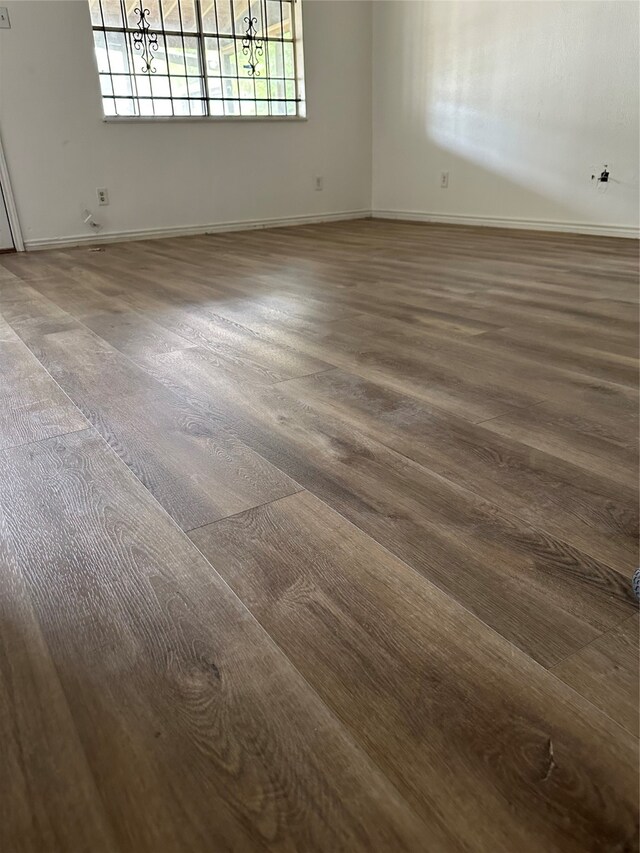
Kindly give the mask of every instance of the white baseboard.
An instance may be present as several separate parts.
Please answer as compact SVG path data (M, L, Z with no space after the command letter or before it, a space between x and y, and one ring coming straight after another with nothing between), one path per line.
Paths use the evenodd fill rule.
M245 230L269 228L366 218L370 217L403 221L491 227L619 237L640 239L640 230L633 226L615 225L528 219L487 217L394 210L375 210L361 209L328 214L305 215L254 220L244 220L211 224L137 230L90 233L66 237L26 239L24 247L29 251L71 247L89 244L97 244L216 233Z
M537 220L514 218L503 218L433 213L393 210L373 210L370 215L374 218L381 218L417 222L480 226L502 228L582 234L631 238L640 239L640 229L633 226L583 223L579 222L563 222L548 220Z
M196 235L220 233L225 232L268 228L367 218L371 216L371 211L367 209L333 213L235 221L203 225L181 226L171 228L159 228L125 231L96 232L66 237L25 239L25 247L27 251L66 248L88 244L97 244Z

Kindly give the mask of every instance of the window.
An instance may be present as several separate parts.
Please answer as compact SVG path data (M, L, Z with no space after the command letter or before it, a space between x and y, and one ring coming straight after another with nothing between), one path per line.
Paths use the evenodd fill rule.
M304 102L300 2L295 0L89 0L104 113L108 117L292 117L304 115Z

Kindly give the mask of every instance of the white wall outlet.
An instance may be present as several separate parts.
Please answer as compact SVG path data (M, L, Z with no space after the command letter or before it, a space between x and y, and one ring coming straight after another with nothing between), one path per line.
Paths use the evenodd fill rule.
M7 7L0 7L0 28L11 28L8 10Z
M440 174L440 188L448 188L449 182L449 171L442 171Z
M109 199L108 192L107 188L97 188L96 192L97 196L98 204L102 206L105 206L109 204Z
M322 191L324 188L324 180L323 176L316 176L314 180L314 187L316 191Z

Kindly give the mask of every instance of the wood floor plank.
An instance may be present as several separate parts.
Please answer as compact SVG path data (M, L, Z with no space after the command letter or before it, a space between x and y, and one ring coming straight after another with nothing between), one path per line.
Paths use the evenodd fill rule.
M17 853L70 853L117 853L119 849L102 804L51 657L29 599L11 542L12 535L22 536L21 530L10 530L0 522L0 721L0 742L2 753L2 770L0 774L0 849Z
M638 494L635 488L626 488L606 477L600 476L486 429L438 411L413 398L404 396L340 370L334 370L287 382L287 392L360 430L413 460L554 535L565 540L628 576L637 561L638 523Z
M158 355L189 349L194 346L191 342L171 332L158 324L135 312L124 310L106 311L82 315L82 321L89 329L116 349L137 363L145 363L151 361Z
M428 352L429 362L446 369L453 365L460 376L480 389L489 391L496 389L504 394L518 394L525 387L532 401L555 401L567 407L585 408L585 398L591 411L608 413L614 406L617 412L624 411L627 416L623 424L633 422L640 402L636 385L624 387L604 379L596 380L589 372L586 364L577 372L533 361L512 351L506 363L504 356L478 344L483 338L469 338L453 341L448 336L426 330L413 330L398 322L384 317L363 316L334 327L336 332L343 331L355 337L363 333L366 340L374 336L377 347L386 347L395 353ZM629 429L630 440L636 439L635 434Z
M197 386L186 393L192 405L208 405L208 416L227 425L246 444L300 484L322 498L353 523L449 593L494 628L544 664L550 666L632 614L635 604L627 577L560 540L503 511L481 497L428 470L348 425L300 401L296 391L286 382L272 388L240 389L218 384L208 404ZM189 372L178 377L173 373L173 386L189 385Z
M364 378L405 394L409 394L468 420L481 421L518 408L531 406L543 399L542 394L529 391L525 386L504 389L491 377L487 378L474 369L459 370L456 365L435 361L433 355L441 341L423 345L419 350L394 341L392 345L385 341L378 341L371 331L357 336L357 319L319 331L310 323L297 323L294 329L266 308L261 319L245 321L257 333L285 341L288 345ZM216 305L217 312L224 312L224 306Z
M0 449L87 428L87 421L16 335L15 340L0 341Z
M629 579L637 560L638 360L639 257L635 240L459 226L365 220L0 255L0 625L1 737L12 777L0 805L0 845L26 852L193 853L234 850L474 853L638 852L634 720L638 709L631 619L638 614ZM52 414L58 389L81 412L80 431L46 439L65 414ZM191 532L267 629L263 631L180 528Z
M640 649L638 616L634 615L619 626L552 668L554 673L636 736L639 730L639 669Z
M8 342L20 340L11 327L0 313L0 342Z
M565 368L636 388L638 387L638 359L634 357L605 352L585 344L580 345L567 341L564 337L522 327L510 327L481 334L473 341L476 346L485 347L493 352L503 354L506 359L517 353L537 362Z
M187 530L298 490L298 485L244 445L220 424L212 424L196 410L160 389L150 389L137 392L132 387L125 393L103 395L100 384L80 388L70 380L70 369L58 378L89 420L129 467L183 529ZM59 355L71 346L78 357L82 352L82 342L70 333L63 333L55 344L47 341L47 347L56 347Z
M357 746L210 566L97 436L80 434L3 452L0 509L9 571L26 584L103 803L121 849L130 853L227 850L370 850L374 848L419 851L427 844L446 851L439 828L421 823L387 781ZM80 796L69 777L70 795Z
M230 431L206 418L201 412L169 394L152 391L115 397L108 400L97 400L87 411L87 416L106 441L183 529L188 530L268 501L299 491L301 487L238 440Z
M217 315L208 307L207 300L198 294L202 294L202 287L182 280L174 288L169 281L154 287L121 289L104 283L96 285L103 297L107 294L117 294L116 299L111 299L112 305L127 306L144 319L140 324L142 338L142 324L147 323L156 340L162 336L159 330L164 330L168 342L174 342L175 350L198 345L211 351L213 355L228 372L233 372L240 381L270 383L313 373L332 366L280 342L271 340L242 325L231 322ZM104 324L94 330L111 344L133 358L137 358L136 341L127 336L127 328L117 328L115 321L112 325ZM83 312L83 290L78 287L72 293L53 290L52 297L74 316L78 316L89 326L100 321ZM41 292L45 293L50 282L38 282ZM212 298L211 288L208 288L208 300ZM164 352L170 351L165 341ZM160 352L156 346L155 355Z
M528 446L549 453L594 473L614 479L622 485L633 489L637 487L638 454L637 407L616 405L606 408L606 395L597 386L593 392L585 392L581 399L568 400L566 404L556 401L544 401L522 413L515 410L483 423L485 428Z
M287 654L426 820L438 813L445 826L453 827L463 847L476 850L615 851L635 844L636 778L634 738L622 739L617 726L504 641L309 494L302 493L195 531L191 536Z
M299 490L298 485L244 445L221 425L211 424L196 411L166 390L150 376L85 327L70 319L67 328L44 332L31 320L15 319L15 328L42 363L84 415L82 426L90 422L183 529L187 530ZM29 299L30 316L36 320L48 318L47 300Z

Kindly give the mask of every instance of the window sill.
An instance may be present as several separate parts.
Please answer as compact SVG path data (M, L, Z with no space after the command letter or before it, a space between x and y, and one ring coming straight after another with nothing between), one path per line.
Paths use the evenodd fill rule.
M102 119L103 123L131 123L184 122L195 123L210 122L304 122L308 120L308 116L104 116Z

